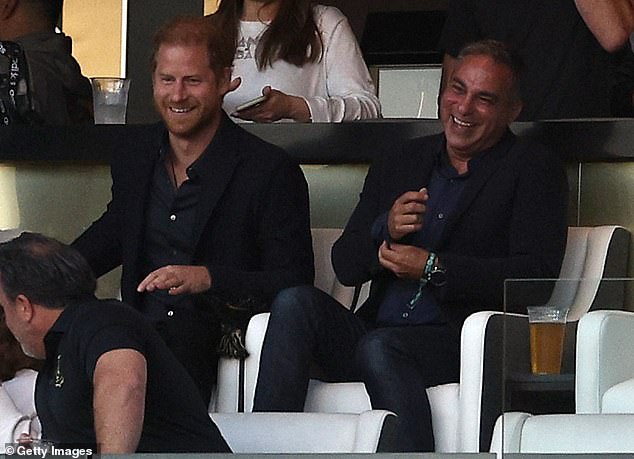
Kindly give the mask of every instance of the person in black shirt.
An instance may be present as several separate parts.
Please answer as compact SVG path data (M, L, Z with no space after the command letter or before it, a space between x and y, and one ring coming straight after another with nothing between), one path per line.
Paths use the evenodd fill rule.
M158 335L138 312L116 300L97 300L94 296L96 281L87 262L76 250L57 241L38 234L24 233L18 238L0 245L0 299L7 325L27 355L46 360L37 378L35 399L37 411L42 427L42 438L53 443L91 446L101 453L168 452L231 452L209 415L194 384Z
M525 65L521 73L521 83L524 106L518 120L523 121L610 116L610 90L613 85L614 69L622 57L624 47L629 46L629 35L634 29L634 2L630 0L450 0L445 24L439 46L445 54L443 64L443 82L447 81L455 65L456 57L460 49L470 42L486 39L499 40L514 48L520 55Z

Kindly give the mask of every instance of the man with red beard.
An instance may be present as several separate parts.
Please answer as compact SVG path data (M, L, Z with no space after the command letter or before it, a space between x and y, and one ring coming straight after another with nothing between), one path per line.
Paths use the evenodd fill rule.
M263 348L253 409L260 411L301 411L305 401L310 367L314 362L322 369L328 381L364 381L374 408L391 410L399 416L396 443L402 451L433 451L434 443L429 402L424 388L459 380L460 329L467 315L481 309L502 309L505 278L550 278L557 277L565 251L567 192L566 177L557 156L538 144L517 138L508 127L521 111L517 60L502 43L485 40L466 47L458 57L456 67L441 97L441 119L445 133L411 140L400 150L378 158L369 170L360 199L342 235L333 248L332 261L339 280L346 285L356 285L372 280L370 297L354 314L327 295L311 287L298 287L282 291L274 301Z
M127 137L112 161L112 199L103 215L72 244L87 258L97 277L122 264L121 292L123 300L139 309L155 326L169 347L193 378L207 404L216 377L217 349L221 333L217 305L233 304L246 308L266 308L278 291L284 288L313 282L313 263L309 218L307 185L299 166L280 149L267 143L236 126L221 109L223 97L231 88L232 53L219 32L203 17L181 17L167 24L155 35L152 70L154 102L163 122L140 135Z

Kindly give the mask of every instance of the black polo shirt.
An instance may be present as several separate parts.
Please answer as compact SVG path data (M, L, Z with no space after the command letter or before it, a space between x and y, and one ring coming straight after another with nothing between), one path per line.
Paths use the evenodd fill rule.
M147 384L145 414L138 452L225 452L229 450L217 428L210 419L195 385L156 332L137 311L118 301L91 299L66 307L45 338L46 361L37 378L36 391L36 407L42 426L42 438L59 443L92 445L96 443L93 413L93 376L96 364L100 356L114 349L134 349L144 355L147 362Z
M524 64L521 73L523 108L518 121L528 121L551 119L591 117L605 117L610 115L609 94L614 75L613 60L616 56L605 51L589 29L576 8L574 0L450 0L447 18L439 45L441 50L455 57L461 48L468 43L487 38L505 42L516 49Z

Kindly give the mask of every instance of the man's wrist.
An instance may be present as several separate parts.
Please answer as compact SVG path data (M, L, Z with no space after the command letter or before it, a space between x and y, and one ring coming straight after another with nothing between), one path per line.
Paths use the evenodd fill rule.
M424 278L425 283L429 281L429 276L433 269L436 263L437 257L437 255L433 252L429 252L428 255L425 265L423 273L421 277L421 282Z
M410 300L408 304L411 310L413 309L422 296L423 290L427 284L429 280L429 276L434 266L436 259L436 254L432 252L428 252L428 256L426 260L424 268L419 280L419 283L417 291L413 297Z
M428 260L433 256L433 262L429 268L426 274L427 282L435 287L441 287L445 285L447 281L446 269L445 268L436 254L432 252L429 257ZM427 271L427 264L426 269Z

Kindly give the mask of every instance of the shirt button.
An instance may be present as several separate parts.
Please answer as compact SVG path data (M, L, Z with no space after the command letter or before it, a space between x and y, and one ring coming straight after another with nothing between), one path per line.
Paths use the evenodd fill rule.
M176 221L177 218L175 214L171 214L173 215L169 215L171 216L169 217L171 221Z
M168 310L167 312L167 316L169 317L173 317L174 313L174 311L172 310Z
M439 213L438 213L437 217L440 221L441 220L445 218L445 214L441 212Z
M402 318L407 319L409 317L409 313L408 312L404 312L402 315Z

